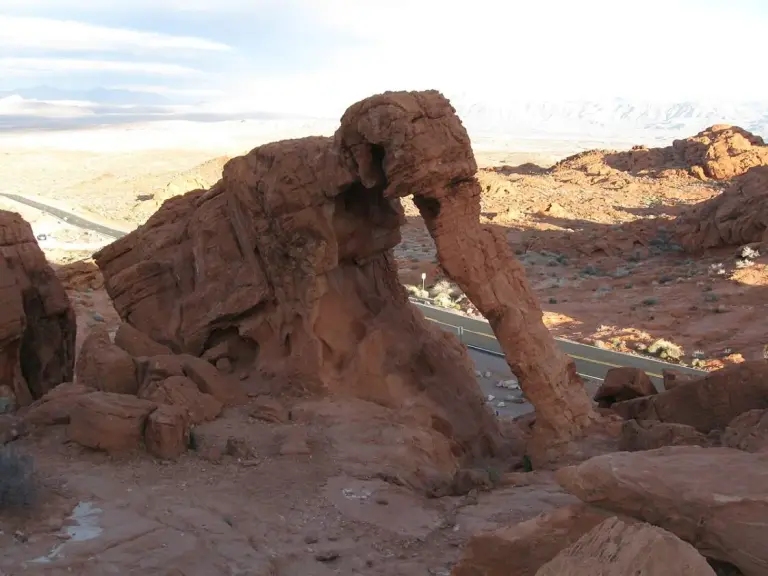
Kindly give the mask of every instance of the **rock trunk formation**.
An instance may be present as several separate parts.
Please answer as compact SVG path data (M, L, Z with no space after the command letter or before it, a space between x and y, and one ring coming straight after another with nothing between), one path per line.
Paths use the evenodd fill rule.
M240 372L253 370L311 391L354 396L387 406L430 426L455 442L457 455L494 453L500 444L500 431L474 382L473 366L456 338L430 326L410 304L397 278L392 249L399 243L404 214L398 198L413 194L434 238L443 267L488 318L537 413L537 425L550 439L567 440L577 436L592 419L591 405L571 363L557 349L541 319L542 313L520 266L501 237L479 226L479 187L469 138L449 102L435 91L415 93L385 93L349 107L334 138L312 137L264 145L225 164L222 180L207 191L199 190L168 200L144 226L94 255L118 312L125 321L174 351L202 356L214 349L228 351L227 363Z

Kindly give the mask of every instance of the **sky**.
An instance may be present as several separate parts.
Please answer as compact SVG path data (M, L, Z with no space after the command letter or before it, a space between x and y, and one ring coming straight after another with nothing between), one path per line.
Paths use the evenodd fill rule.
M357 99L386 90L434 88L475 101L599 99L614 97L649 100L768 100L768 75L764 72L768 24L768 0L644 0L640 3L617 0L343 0L0 0L0 90L43 85L69 89L107 87L151 91L176 100L205 99L219 108L334 115Z

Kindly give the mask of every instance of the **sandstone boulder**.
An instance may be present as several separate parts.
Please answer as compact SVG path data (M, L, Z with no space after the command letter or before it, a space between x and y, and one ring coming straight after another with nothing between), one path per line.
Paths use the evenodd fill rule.
M687 209L676 218L675 225L676 234L682 246L692 252L724 246L742 246L747 244L768 242L768 165L752 168L742 176L736 179L720 194ZM763 164L768 164L768 157Z
M704 377L650 397L639 398L615 404L611 407L625 419L650 420L688 425L705 434L717 429L724 429L736 416L754 409L768 409L768 361L760 360L732 365L710 373Z
M577 505L555 510L538 516L519 524L494 531L475 535L470 539L463 552L461 559L451 572L451 576L534 576L539 568L554 558L562 550L576 542L585 534L614 515L589 506Z
M724 446L746 451L749 452L768 452L768 410L751 410L740 415L731 421L721 437L721 441Z
M711 445L708 438L694 428L686 425L653 421L646 421L628 420L623 423L621 436L619 444L619 450L626 451L635 451L652 450L668 446L688 445L705 446Z
M0 211L0 383L13 389L16 406L26 406L62 382L72 381L75 356L76 322L73 309L62 286L37 243L30 225L16 213Z
M768 523L768 454L753 454L725 448L709 448L678 446L643 452L622 452L600 456L573 467L563 468L557 472L557 478L563 487L587 503L640 519L670 531L699 550L704 556L732 564L741 570L745 576L758 576L768 573L768 549L765 545L765 527Z
M181 355L182 367L185 375L197 385L201 392L209 394L225 405L234 405L241 404L247 401L247 396L239 381L220 371L206 360L189 355Z
M212 396L201 392L193 381L183 376L171 376L165 380L152 382L141 389L139 397L157 404L163 404L175 406L182 409L188 414L192 424L196 425L204 422L214 420L221 412L223 408L222 403Z
M682 384L688 383L696 380L696 376L671 369L664 369L662 372L664 390L670 390Z
M62 383L20 413L25 423L32 427L37 426L43 426L68 424L73 410L83 395L94 391L82 385L70 383Z
M137 394L139 387L136 366L132 357L126 351L112 343L107 327L101 325L93 327L83 343L80 350L75 368L75 383L102 391L121 394Z
M628 524L615 517L602 522L536 572L536 576L669 576L716 576L714 572L705 559L690 545L669 532L648 524Z
M170 355L174 353L168 347L156 342L142 332L127 323L122 323L118 328L115 335L114 344L118 346L134 357L144 357L166 355Z
M112 453L126 452L139 448L143 439L145 426L149 415L156 407L155 403L127 395L96 391L79 397L76 405L72 411L68 428L68 435L71 440L83 446Z
M479 225L480 193L470 139L450 103L437 92L385 93L349 107L334 138L313 137L264 145L224 164L222 179L208 190L196 190L168 200L143 226L94 255L120 317L152 338L198 358L225 342L236 355L227 359L241 371L259 369L302 391L355 397L390 407L427 406L461 458L497 453L503 444L498 427L475 384L472 364L457 339L430 325L410 304L398 278L392 250L400 241L400 227L405 220L399 198L411 194L436 242L440 263L482 313L486 314L523 388L538 412L537 427L542 436L563 442L580 435L595 420L591 405L572 363L557 347L542 320L542 311L517 260L502 235Z
M636 368L628 367L610 368L601 385L595 394L593 399L597 402L599 407L604 408L609 407L615 403L656 394L657 390L652 381L644 371Z
M188 412L184 408L168 405L161 405L148 416L145 433L145 443L148 453L162 459L173 460L178 458L186 451L189 444L190 424L190 418Z

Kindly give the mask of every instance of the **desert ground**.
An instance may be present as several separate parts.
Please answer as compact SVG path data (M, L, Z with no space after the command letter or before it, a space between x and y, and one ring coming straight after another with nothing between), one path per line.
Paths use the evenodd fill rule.
M765 357L768 340L768 247L747 236L753 221L707 245L691 211L729 192L747 169L768 164L761 142L744 152L729 140L730 162L679 167L660 151L583 152L591 142L474 142L481 224L505 244L521 263L550 335L713 371L712 377L654 394L637 374L603 387L608 403L587 407L586 427L552 460L534 458L537 396L524 389L522 417L494 417L482 398L502 380L518 391L528 380L503 366L493 372L476 371L459 345L413 319L406 303L387 303L388 256L375 253L369 280L370 253L349 260L356 273L328 273L331 283L360 283L356 292L338 288L352 311L377 309L408 320L402 342L365 336L352 345L360 319L326 332L320 379L335 392L321 395L302 376L297 342L288 346L288 361L254 369L233 341L206 341L192 360L150 330L175 304L162 298L168 282L145 287L126 262L170 253L167 238L220 233L218 225L202 216L192 224L187 208L208 202L228 160L264 143L314 132L329 136L336 126L261 127L252 124L144 126L0 136L0 209L22 215L55 273L55 279L29 281L58 283L66 293L77 332L59 379L47 372L45 390L33 390L26 404L17 392L0 413L2 459L33 458L35 480L0 490L0 574L328 576L332 575L443 576L588 574L574 569L600 554L613 533L623 552L607 556L605 575L670 573L731 576L768 574L768 556L764 553L766 485L765 428ZM398 278L411 293L466 314L479 315L476 295L460 291L428 226L411 196L403 199L403 223L391 254ZM228 324L242 319L225 309L240 292L239 275L204 296L217 320L215 335L230 336ZM13 197L60 209L128 235L122 241L75 225ZM289 142L275 152L276 172L305 150ZM352 358L356 346L381 360L383 373ZM348 321L340 304L325 302L314 314L318 327L329 309ZM561 365L542 356L521 369L534 377L540 364ZM513 270L486 252L486 269ZM215 371L198 383L194 359ZM372 332L391 330L396 321L376 319ZM195 392L173 392L169 381L190 383ZM211 284L223 272L206 260ZM362 251L362 232L344 248ZM716 172L724 164L744 167L731 174ZM406 350L411 339L421 347L419 357ZM150 309L144 301L148 292L161 303ZM160 415L157 404L184 408ZM299 272L279 281L300 284ZM197 311L180 312L180 326ZM140 438L131 436L140 418ZM233 253L222 243L221 258ZM638 399L656 404L640 409Z

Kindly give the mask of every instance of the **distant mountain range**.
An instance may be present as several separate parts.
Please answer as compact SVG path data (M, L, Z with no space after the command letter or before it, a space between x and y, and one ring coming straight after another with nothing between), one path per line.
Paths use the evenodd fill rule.
M654 143L692 135L711 125L720 123L735 124L768 139L768 102L716 103L704 101L666 102L649 102L624 99L552 101L539 100L533 101L508 100L482 101L464 94L448 94L471 135L505 139L585 139L610 142ZM292 118L292 115L265 112L228 110L223 114L209 102L178 102L160 94L131 90L98 87L79 90L67 90L46 86L39 86L9 91L0 91L0 130L35 129L74 127L77 123L91 125L179 118L208 121L256 118ZM304 117L299 110L294 117Z
M460 96L452 99L454 106L470 131L494 134L516 134L529 136L592 137L609 136L636 141L666 139L689 136L715 124L734 124L768 139L768 101L739 103L677 102L648 102L613 99L602 101L545 101L489 103L476 102Z

